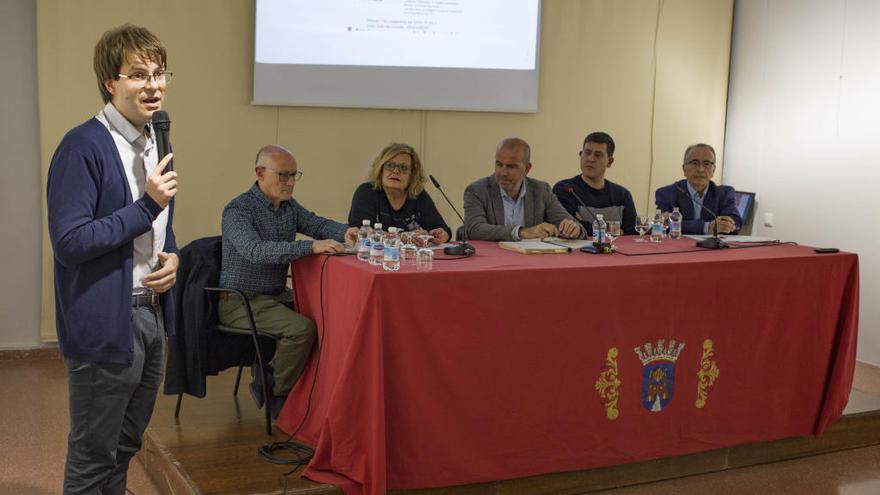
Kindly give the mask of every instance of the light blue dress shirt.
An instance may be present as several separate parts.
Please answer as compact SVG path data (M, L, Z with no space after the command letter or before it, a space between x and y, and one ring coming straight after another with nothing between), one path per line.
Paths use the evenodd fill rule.
M505 225L514 226L513 236L516 240L520 240L519 233L519 229L524 225L524 200L526 193L526 181L523 179L519 194L515 200L509 196L504 190L500 188L500 192L504 213Z

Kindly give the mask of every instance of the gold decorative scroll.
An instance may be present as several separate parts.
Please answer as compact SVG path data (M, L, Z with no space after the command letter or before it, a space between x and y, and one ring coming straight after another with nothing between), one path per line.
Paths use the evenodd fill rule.
M696 407L700 409L704 407L715 381L719 375L720 371L716 363L712 340L708 339L703 342L703 351L700 365L700 369L697 373L698 377Z
M614 420L618 417L619 413L617 406L619 395L618 389L622 383L618 377L618 368L616 358L618 355L618 350L615 346L608 350L604 369L599 375L598 379L595 383L595 387L606 409L606 415L609 420Z

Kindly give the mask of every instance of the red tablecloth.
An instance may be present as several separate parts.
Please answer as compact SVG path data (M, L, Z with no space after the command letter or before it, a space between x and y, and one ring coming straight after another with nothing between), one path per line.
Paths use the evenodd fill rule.
M337 484L350 494L378 494L388 489L454 485L619 464L752 442L823 432L843 411L853 378L858 320L858 257L851 253L816 255L810 247L788 245L642 256L573 254L524 255L498 248L494 243L476 242L477 256L457 261L436 260L432 272L420 272L407 265L395 274L348 257L308 257L293 264L298 308L317 322L321 349L292 392L278 420L279 428L291 433L311 407L298 437L317 446L315 456L304 473L313 480ZM319 364L311 403L306 402ZM621 247L634 240L624 236Z

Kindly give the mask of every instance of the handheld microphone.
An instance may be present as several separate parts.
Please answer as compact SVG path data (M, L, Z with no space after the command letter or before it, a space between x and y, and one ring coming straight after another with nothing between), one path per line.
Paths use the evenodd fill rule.
M469 257L475 255L475 248L467 242L467 230L462 215L457 210L442 189L438 181L433 176L429 174L429 178L435 187L440 191L442 195L461 221L463 226L463 240L459 241L457 245L445 247L443 252L448 255L463 256Z
M586 205L585 203L574 190L573 185L568 185L566 190L575 197L578 202L589 214L593 221L598 221L596 217L592 212Z
M708 249L720 249L729 247L725 242L718 237L718 216L716 212L706 206L700 198L692 196L684 189L676 183L674 185L678 192L691 199L697 202L700 206L711 214L713 218L713 229L712 238L705 239L696 243L696 246Z
M152 118L152 122L157 141L158 161L160 161L172 151L169 138L171 121L167 112L159 110L153 113ZM167 171L173 171L173 158L168 163L165 169Z

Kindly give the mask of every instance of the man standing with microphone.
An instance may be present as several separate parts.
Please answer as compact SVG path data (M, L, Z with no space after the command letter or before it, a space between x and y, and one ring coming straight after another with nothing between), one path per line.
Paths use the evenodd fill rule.
M129 24L104 33L94 49L94 69L105 106L95 117L69 131L56 150L49 169L47 189L48 225L54 256L54 279L56 310L56 327L60 348L68 372L70 425L63 494L124 494L129 461L141 446L141 437L151 416L162 375L166 333L173 334L174 308L170 291L175 283L178 264L177 248L172 228L173 198L177 192L177 173L165 170L171 154L159 161L155 135L150 119L161 108L171 73L166 71L166 51L160 40L147 29Z

